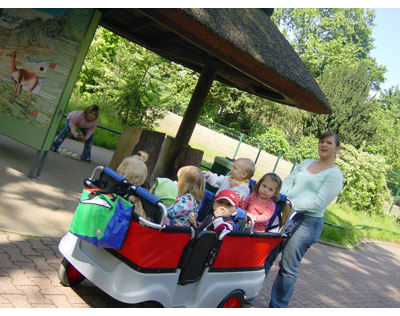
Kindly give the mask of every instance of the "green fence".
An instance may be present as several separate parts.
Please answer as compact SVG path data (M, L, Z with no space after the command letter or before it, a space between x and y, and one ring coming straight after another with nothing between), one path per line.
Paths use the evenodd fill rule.
M392 195L394 195L394 198L392 202L388 212L390 213L395 205L400 207L400 201L399 197L400 191L400 174L392 170L388 170L388 172L386 175L388 189L389 189Z

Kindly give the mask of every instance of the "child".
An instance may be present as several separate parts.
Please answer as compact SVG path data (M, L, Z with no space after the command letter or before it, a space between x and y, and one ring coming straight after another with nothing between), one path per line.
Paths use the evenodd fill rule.
M91 162L91 148L93 141L93 133L96 128L98 123L99 107L96 105L91 105L83 111L73 111L68 113L65 126L55 139L52 145L51 150L57 152L60 146L68 135L70 131L76 139L80 140L85 142L83 151L80 157L81 160ZM78 127L82 133L78 132L75 127Z
M121 162L116 171L122 176L126 179L132 184L136 186L140 186L144 184L146 180L148 172L147 167L145 163L148 158L148 153L140 151L137 155L127 157ZM146 214L143 209L142 204L139 198L133 195L131 195L128 200L135 205L134 211L140 216L146 219Z
M156 178L156 182L155 183L150 190L150 192L161 200L163 204L167 207L171 206L175 201L178 194L178 188L175 182L167 178Z
M229 174L225 176L223 175L218 176L217 174L210 172L204 172L204 175L207 183L208 183L212 186L219 188L216 194L225 189L230 189L235 192L238 196L240 200L246 199L250 192L249 185L249 179L254 175L255 169L255 165L253 161L247 158L240 158L235 160Z
M274 213L276 206L274 200L277 201L279 200L279 194L282 184L282 182L279 176L273 173L267 173L258 181L254 187L254 192L250 194L247 198L239 203L239 207L246 211L253 216L255 222L254 229L255 231L264 232L270 220Z
M203 198L205 187L204 179L201 171L198 167L192 166L186 166L179 169L177 175L178 179L177 183L178 189L178 195L174 204L167 209L167 213L168 217L166 223L167 225L184 226L190 226L189 218L189 214L192 213L197 217L198 210Z
M231 231L234 229L234 224L232 220L232 216L236 211L239 204L239 199L237 195L234 191L227 189L219 192L216 196L214 200L213 207L214 212L206 217L200 225L199 230L200 231L205 229L209 230L213 230L219 235L223 232L228 230ZM199 225L192 222L194 218L191 213L190 222L196 227Z

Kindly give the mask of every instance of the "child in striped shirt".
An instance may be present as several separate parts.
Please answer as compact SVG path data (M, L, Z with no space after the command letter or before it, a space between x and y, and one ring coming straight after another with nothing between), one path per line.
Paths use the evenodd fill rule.
M251 214L254 219L255 223L254 228L255 231L264 232L269 222L275 211L275 201L279 201L279 194L282 184L280 177L274 173L267 173L258 181L254 187L254 192L250 194L247 198L239 203L239 207Z
M200 226L198 230L199 231L206 229L207 230L214 230L218 236L222 233L226 231L232 231L234 228L234 224L232 220L232 215L236 210L239 204L239 199L237 195L234 191L227 189L228 190L223 190L217 194L214 200L213 206L214 212L205 218L202 223L196 223L194 216L190 216L190 221L194 227Z

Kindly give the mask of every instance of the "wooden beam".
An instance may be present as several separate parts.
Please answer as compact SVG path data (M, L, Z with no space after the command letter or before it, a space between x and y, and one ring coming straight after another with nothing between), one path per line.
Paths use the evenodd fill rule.
M215 77L217 68L211 59L205 66L201 74L194 91L179 128L169 152L167 162L166 160L167 169L172 172L175 161L182 146L188 145L199 117L206 98L210 90ZM170 173L169 176L173 177Z

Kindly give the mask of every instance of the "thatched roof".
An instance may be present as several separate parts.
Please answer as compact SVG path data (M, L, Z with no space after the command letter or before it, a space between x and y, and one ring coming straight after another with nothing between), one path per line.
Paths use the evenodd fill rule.
M164 57L174 61L200 73L211 56L217 68L216 80L237 88L268 99L316 113L330 113L331 109L327 100L307 68L264 10L256 9L103 9L100 24L116 33L151 50Z

